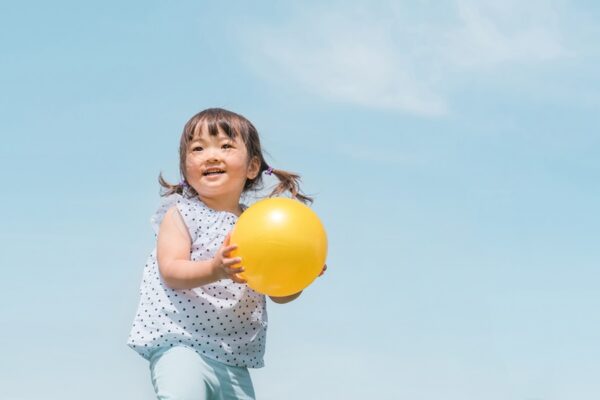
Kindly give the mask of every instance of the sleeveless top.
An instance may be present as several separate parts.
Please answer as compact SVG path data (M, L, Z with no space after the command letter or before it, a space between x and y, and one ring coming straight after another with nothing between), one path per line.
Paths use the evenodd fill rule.
M232 366L252 368L263 368L267 325L267 317L265 296L254 291L246 285L236 283L229 279L223 279L213 283L192 289L177 290L167 287L159 272L155 247L147 260L140 289L140 299L127 344L147 360L155 350L163 347L186 346L209 358ZM157 237L160 224L169 208L176 206L188 229L192 242L190 260L197 261L212 259L227 235L236 223L238 217L231 212L213 210L196 197L185 195L173 194L163 198L160 206L151 219L154 231Z

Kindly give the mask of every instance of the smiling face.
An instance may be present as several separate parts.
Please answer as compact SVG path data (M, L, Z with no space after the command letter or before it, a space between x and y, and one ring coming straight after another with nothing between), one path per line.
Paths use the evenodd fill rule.
M217 135L209 135L205 125L199 128L197 133L187 147L185 163L186 176L188 184L194 188L202 201L210 207L215 209L232 211L234 206L237 211L237 205L247 179L253 179L257 176L260 165L256 158L249 160L247 149L239 134L231 138L222 131L218 131Z

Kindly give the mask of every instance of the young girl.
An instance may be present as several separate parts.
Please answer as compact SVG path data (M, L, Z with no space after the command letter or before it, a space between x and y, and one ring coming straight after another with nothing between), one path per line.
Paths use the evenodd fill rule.
M254 293L237 274L244 271L242 259L229 257L229 252L237 247L229 241L229 232L246 206L239 203L242 193L260 186L262 172L274 175L281 181L270 196L288 191L296 198L304 202L313 200L299 192L298 175L269 167L263 157L257 130L245 117L223 109L207 109L194 116L186 123L180 141L180 172L183 178L180 184L170 185L159 175L159 182L166 190L160 207L151 220L157 237L157 245L147 261L140 290L140 301L127 344L149 361L153 386L159 399L254 399L254 390L247 368L263 367L267 322L265 295ZM277 303L286 303L299 297L298 293L287 297L270 298Z

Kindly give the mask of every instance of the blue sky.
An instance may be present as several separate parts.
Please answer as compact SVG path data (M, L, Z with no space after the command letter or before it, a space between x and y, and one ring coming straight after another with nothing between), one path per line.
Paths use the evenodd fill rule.
M1 397L12 400L53 399L153 398L146 362L124 345L135 310L143 265L154 244L149 218L159 203L157 173L177 181L177 143L184 122L202 108L219 106L241 113L255 123L273 166L299 172L330 237L328 271L293 304L270 304L266 368L251 371L259 399L406 398L421 400L544 400L598 398L600 363L598 308L600 139L597 132L600 104L598 7L588 2L544 1L424 1L410 2L229 2L225 5L189 1L8 3L0 5L0 120L4 218L0 259L3 271L1 334L4 349L0 372Z

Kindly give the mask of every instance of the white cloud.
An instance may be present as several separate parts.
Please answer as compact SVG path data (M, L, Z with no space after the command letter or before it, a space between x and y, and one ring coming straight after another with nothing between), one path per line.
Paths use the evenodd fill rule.
M438 116L448 113L447 90L450 81L484 70L504 71L512 65L546 63L563 57L568 54L561 40L557 12L546 2L486 1L458 0L443 12L431 12L439 3L420 2L404 5L392 2L380 8L367 4L351 7L341 4L336 7L320 5L304 6L293 18L280 25L263 28L254 27L242 35L248 49L247 59L264 78L293 83L305 90L327 99L373 108L397 110L422 116Z
M452 52L447 54L448 62L460 67L478 67L489 66L493 67L512 63L527 64L544 62L560 58L568 54L562 44L558 29L555 22L554 10L531 3L499 2L476 2L463 0L456 3L460 22L459 26L448 33L448 48Z
M358 26L352 24L350 19L345 21L322 18L320 22L308 36L296 30L269 35L261 40L261 51L270 67L285 71L287 76L309 90L330 99L339 100L369 107L405 110L419 114L442 114L445 110L445 105L425 84L416 82L409 68L403 67L404 61L385 32L375 24Z

